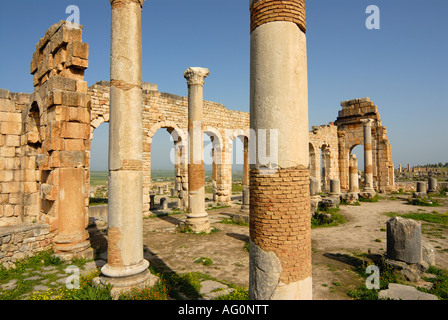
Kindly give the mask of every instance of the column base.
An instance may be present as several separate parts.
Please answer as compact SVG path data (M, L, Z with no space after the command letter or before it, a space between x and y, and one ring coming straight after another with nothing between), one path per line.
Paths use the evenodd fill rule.
M359 193L359 196L365 199L371 199L375 197L376 195L376 191L373 189L365 189Z
M354 204L358 202L359 201L359 197L358 192L349 192L343 196L343 199L349 204Z
M141 273L136 275L125 277L114 278L105 276L103 275L99 277L93 279L94 285L101 286L112 285L111 294L112 298L115 300L119 299L120 294L125 293L135 288L140 288L151 287L155 285L160 279L156 276L151 274L149 270L146 270Z
M203 233L201 232L210 233L211 231L211 227L208 216L205 212L205 216L195 217L187 217L186 224L186 225L190 227L192 232L197 233Z
M250 206L248 205L243 204L241 207L240 212L243 213L249 213L250 209Z

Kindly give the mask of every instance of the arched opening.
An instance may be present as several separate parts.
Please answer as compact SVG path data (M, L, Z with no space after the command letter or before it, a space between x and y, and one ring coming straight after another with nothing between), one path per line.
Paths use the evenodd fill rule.
M359 187L364 186L364 146L359 144L354 146L350 149L349 158L349 160L351 155L355 154L357 159L358 159L358 172L360 172L359 177Z
M29 111L28 116L26 127L27 133L27 144L37 152L41 149L42 143L40 135L40 114L39 107L37 102L33 102Z
M90 157L90 178L89 205L92 207L100 205L107 205L108 201L108 157L109 135L109 123L104 122L94 129L91 142Z
M173 128L159 128L152 137L151 150L151 158L150 181L151 188L150 191L150 210L155 211L161 211L169 209L175 209L179 207L179 193L176 186L176 179L179 169L176 165L176 150L174 142L175 140L172 136Z
M321 189L325 191L329 191L330 179L330 150L328 145L324 144L321 148L320 161L320 167L321 185Z
M244 142L245 136L237 136L232 143L232 160L231 164L232 164L231 170L232 176L231 174L232 180L232 191L231 200L235 202L240 205L242 204L242 198L244 174Z

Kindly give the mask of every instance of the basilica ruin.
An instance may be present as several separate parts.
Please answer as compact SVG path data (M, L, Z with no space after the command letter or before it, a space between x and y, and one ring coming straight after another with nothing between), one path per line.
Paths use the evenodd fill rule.
M207 75L214 71L196 67L178 71L184 74L190 96L184 97L158 91L157 85L142 82L141 65L141 16L143 0L111 0L112 14L111 79L90 85L83 78L89 64L89 44L82 42L83 28L62 21L53 25L37 43L30 67L34 89L33 93L13 93L6 89L0 89L0 179L1 193L0 216L0 263L8 268L17 260L50 247L59 257L93 257L88 234L91 142L99 125L105 122L110 122L109 165L108 260L103 269L102 282L124 287L145 283L149 279L148 262L142 256L142 216L151 214L151 145L154 134L159 130L166 130L173 136L175 155L175 194L181 206L189 210L187 222L196 232L208 231L209 225L204 206L204 187L203 132L213 140L213 184L216 203L230 203L232 183L232 142L238 137L244 144L244 207L250 208L250 294L253 299L311 299L310 177L318 180L318 192L329 192L336 188L342 194L353 192L366 196L394 191L394 167L386 128L382 125L378 108L368 97L341 102L338 117L334 122L309 129L306 45L306 17L304 0L279 1L267 0L250 0L251 18L251 100L250 113L231 110L216 102L203 101L202 92L206 89ZM251 140L261 129L278 130L278 146L268 145L268 149L276 147L279 152L277 162L263 163L257 155L249 156ZM352 149L358 145L364 146L364 171L356 188L350 186Z

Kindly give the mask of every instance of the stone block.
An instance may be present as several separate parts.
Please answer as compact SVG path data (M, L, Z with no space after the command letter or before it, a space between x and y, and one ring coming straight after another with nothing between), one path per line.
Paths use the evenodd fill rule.
M48 88L48 90L52 91L53 90L72 91L76 91L76 85L77 81L72 79L66 78L59 76L54 76L49 79Z
M79 28L69 28L65 25L61 25L57 31L52 35L50 41L49 46L51 53L53 53L58 49L63 46L68 44L68 43L77 41L78 42L82 41L82 30Z
M22 132L22 123L21 121L19 122L1 122L0 132L1 134L12 135L20 135Z
M85 166L86 160L85 152L83 151L60 151L59 153L60 167L66 167L64 168Z
M407 219L400 217L395 217L387 221L387 255L389 259L401 261L408 263L418 263L421 259L422 255L421 236L421 223L411 219Z
M61 131L60 135L62 138L79 139L89 139L90 135L90 124L85 123L69 122L62 122L61 125Z
M5 146L10 147L19 147L20 145L20 136L18 135L7 135L5 141Z
M0 99L9 99L10 97L10 91L5 89L0 89Z
M76 57L87 60L89 56L89 44L78 41L74 41L67 45L67 52L69 56Z

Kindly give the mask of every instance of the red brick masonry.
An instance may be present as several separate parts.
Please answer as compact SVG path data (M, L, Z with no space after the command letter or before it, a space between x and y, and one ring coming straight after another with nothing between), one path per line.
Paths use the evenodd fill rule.
M254 0L250 8L251 14L251 32L261 25L265 23L277 21L287 21L296 23L301 30L305 33L306 31L306 9L305 0Z
M253 243L260 247L264 252L274 252L281 262L282 266L282 273L279 280L286 284L305 279L311 276L311 226L309 180L309 169L295 168L293 169L280 169L264 176L259 170L250 170L250 237Z

